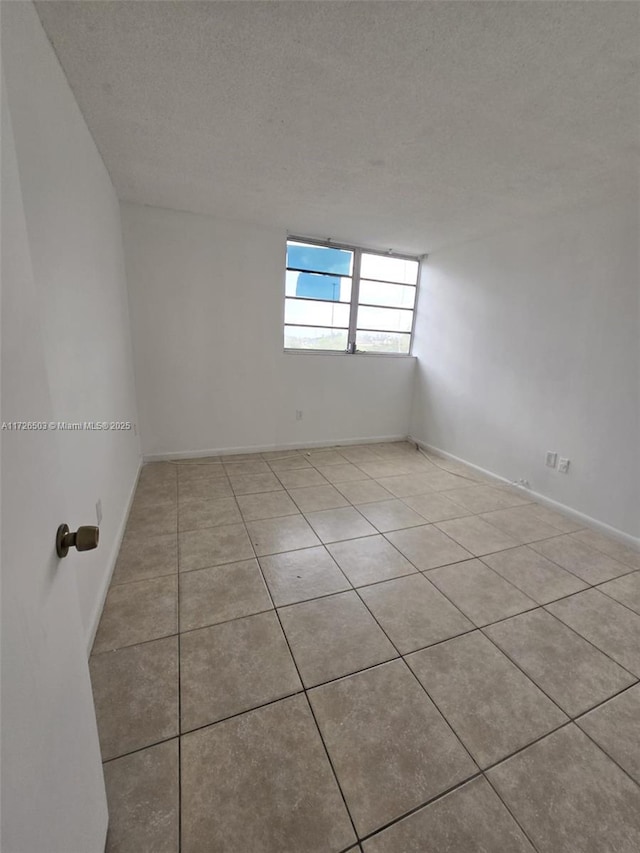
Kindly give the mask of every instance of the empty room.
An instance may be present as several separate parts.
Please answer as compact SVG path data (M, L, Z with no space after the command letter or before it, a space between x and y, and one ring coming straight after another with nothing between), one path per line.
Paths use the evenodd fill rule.
M2 212L0 847L4 853L639 853L640 842L640 3L612 0L1 0Z

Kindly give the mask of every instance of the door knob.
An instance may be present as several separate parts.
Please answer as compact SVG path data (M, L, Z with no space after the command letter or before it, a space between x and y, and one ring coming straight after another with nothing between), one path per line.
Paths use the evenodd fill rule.
M99 528L96 526L80 526L76 532L70 532L68 524L63 524L58 527L56 538L56 551L59 558L66 557L70 547L75 546L78 551L85 551L97 548L99 541Z

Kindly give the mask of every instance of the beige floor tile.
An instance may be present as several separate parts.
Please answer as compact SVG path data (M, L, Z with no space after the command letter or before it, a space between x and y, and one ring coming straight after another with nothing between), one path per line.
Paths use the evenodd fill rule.
M321 450L317 449L310 452L309 456L307 457L313 466L317 468L332 466L345 465L347 461L340 451L332 450Z
M353 464L359 465L360 463L369 462L376 462L380 461L380 458L372 448L365 446L355 446L351 447L343 447L340 452L344 458Z
M178 731L178 637L169 637L93 656L89 662L98 729L103 760L107 760L176 736Z
M391 461L380 459L379 461L363 462L359 463L357 467L364 471L369 476L376 479L384 478L403 477L412 473L413 469L413 465L405 463L401 460Z
M302 448L301 447L300 452L307 457L314 456L318 454L330 452L341 452L344 446L337 444L333 445L327 444L321 446L314 446Z
M173 504L177 503L177 482L174 477L170 480L149 480L138 483L132 505L132 510L136 507L142 508L146 505Z
M282 606L350 589L351 586L324 546L319 546L268 556L260 557L260 564L273 599L276 606Z
M485 633L553 700L571 717L575 717L609 698L631 684L636 679L596 648L543 609L538 609L485 628Z
M416 454L414 450L402 454L398 454L397 458L402 460L402 463L408 473L415 474L423 474L421 473L433 474L437 473L439 469L419 454Z
M291 456L272 459L268 460L271 468L276 474L286 471L299 469L312 468L311 463L301 455L297 454Z
M410 655L405 659L437 706L479 766L486 768L567 722L568 718L551 700L481 633L477 631Z
M640 788L574 725L569 725L552 734L489 771L489 780L540 853L635 853L640 847Z
M179 570L182 572L229 563L252 558L254 554L252 546L244 524L232 524L211 528L187 532L179 534Z
M525 499L510 491L504 491L494 487L480 484L468 484L460 488L443 492L445 496L471 513L482 513L522 505L528 503Z
M419 570L425 570L465 560L471 559L472 555L433 525L419 527L388 533L385 537L414 564Z
M364 836L477 772L474 764L404 663L399 659L311 690L308 695L357 831Z
M274 473L268 472L269 473L245 474L231 474L230 477L231 486L235 495L241 495L261 493L282 490L282 485Z
M214 851L259 851L263 853L282 853L289 851L312 853L338 853L355 841L355 836L311 713L304 697L294 696L186 735L182 739L182 853L210 853Z
M355 592L347 592L283 608L278 613L305 687L310 687L372 666L397 657L398 653Z
M248 523L247 527L251 541L257 555L262 556L319 545L321 543L303 516L298 515L279 518L269 519Z
M242 517L235 498L220 498L211 500L205 500L198 502L181 503L178 518L179 531L181 532L242 522Z
M338 508L307 513L306 518L322 542L327 543L339 541L376 534L376 529L353 507Z
M521 822L541 853L634 853L640 846L636 803L630 803L626 772L640 782L640 561L640 553L531 499L530 493L501 484L460 462L415 451L415 444L402 441L155 462L143 465L90 662L111 815L106 853L209 853L214 850L313 853L457 853L486 848L486 853L533 853L533 847L514 819ZM464 783L479 771L441 713L492 773L504 773L506 808L483 778ZM564 714L576 719L593 740L545 734L555 725L568 732ZM299 678L324 709L316 712L335 772L328 761ZM356 842L333 772L337 773L365 842ZM177 736L182 721L182 843L178 838L179 752ZM397 655L424 665L424 689Z
M295 448L288 448L284 447L279 450L266 450L261 453L260 457L268 462L278 459L285 459L290 456L300 456L302 451L298 450Z
M154 462L150 463L145 463L142 468L138 480L138 485L164 482L166 483L171 482L175 483L177 475L177 466L169 462Z
M402 654L436 643L473 629L472 623L455 607L420 573L360 588L359 593L367 606L383 629Z
M348 506L349 502L345 498L333 485L326 485L296 488L292 489L288 492L302 512L308 512L341 507Z
M479 627L536 607L535 602L479 560L473 560L428 571L427 577L470 619Z
M140 853L147 850L156 853L179 853L179 771L178 742L176 738L108 762L103 766L109 812L109 827L105 853Z
M523 592L541 605L587 588L586 583L527 546L522 546L517 548L503 551L484 556L481 560Z
M180 596L179 600L180 618L180 631L187 631L272 609L272 605L256 559L240 562L182 574L179 579Z
M592 643L636 676L640 676L640 616L595 589L591 589L546 606L549 611Z
M611 557L635 569L640 569L640 552L612 539L601 533L591 530L582 530L572 535L572 538L586 546L594 548Z
M302 451L295 449L283 449L277 450L263 452L260 454L262 458L270 462L295 457L301 457Z
M125 535L134 534L146 537L177 532L177 507L174 503L166 504L156 504L134 505L128 517L126 526Z
M555 527L563 533L568 533L579 530L584 526L579 522L575 521L563 514L540 504L532 503L530 506L531 511L537 516Z
M327 480L332 483L337 484L345 482L353 482L370 479L366 473L356 466L349 463L340 465L322 466L318 466L318 469Z
M429 492L421 495L407 496L402 499L404 503L413 509L430 522L441 521L468 515L469 511L448 498L443 492Z
M140 643L177 633L177 574L113 586L108 593L92 650L93 654Z
M262 458L262 453L256 451L253 453L222 453L220 456L220 461L224 465L229 465L235 462L259 462Z
M633 572L631 573L607 582L597 588L602 592L640 614L640 572Z
M298 514L298 508L285 491L275 491L264 493L238 496L237 501L245 521L254 521Z
M219 459L222 464L225 465L236 463L247 462L262 461L262 453L258 452L252 453L228 453L220 455Z
M376 478L381 485L395 496L402 497L427 493L432 491L429 485L429 477L425 474L404 474L404 475Z
M181 457L176 459L170 460L180 470L180 466L201 465L210 465L219 467L222 463L222 457L219 455L204 455L202 456L189 457L187 458Z
M420 452L416 450L416 443L405 439L399 440L385 441L373 443L365 446L373 448L379 455L408 455L419 458L421 457L426 459Z
M246 461L234 462L230 456L229 461L223 460L224 467L228 475L232 481L236 476L243 475L263 474L272 473L268 463L261 458Z
M608 556L573 539L571 535L563 535L555 538L534 543L530 546L551 560L591 584L597 584L629 572L628 567Z
M303 469L285 470L278 471L278 477L284 487L288 489L311 486L327 485L327 480L314 468L301 468Z
M577 723L598 745L640 785L640 685L637 684L599 707L578 719Z
M482 472L456 460L443 458L437 460L437 466L445 471L455 475L460 478L472 482L476 482L485 484L494 485L496 481L492 478L482 473Z
M185 633L181 637L180 652L181 714L181 731L185 731L206 725L302 690L302 686L276 614L272 611L246 617Z
M225 480L227 476L224 467L220 464L184 464L178 466L178 483L183 484L202 479L207 480Z
M471 481L462 476L460 476L456 473L438 469L433 469L425 474L427 482L431 490L436 491L442 491L451 490L469 485Z
M211 500L233 496L233 492L227 476L213 478L207 477L184 481L180 480L178 486L178 495L179 503L196 502L207 500Z
M345 496L350 503L357 504L369 503L381 500L389 500L394 496L381 486L375 480L369 479L350 482L340 483L336 486L341 493Z
M415 567L395 548L382 536L379 535L333 543L328 546L329 551L351 583L357 587L406 575L416 573Z
M509 536L476 516L468 516L439 523L435 525L448 536L476 556L480 556L509 548L515 547L519 543Z
M388 500L388 501L365 504L356 507L379 532L384 532L424 525L424 518L400 500Z
M425 853L430 850L439 853L460 853L473 851L479 853L536 853L506 808L485 779L479 778L467 783L433 803L386 829L363 844L364 853Z
M525 544L557 536L560 531L555 527L543 520L531 510L529 506L521 506L486 513L478 516L511 537L520 544Z
M174 573L178 571L177 540L177 533L145 537L138 534L132 533L124 537L117 559L111 583L116 584L132 582Z

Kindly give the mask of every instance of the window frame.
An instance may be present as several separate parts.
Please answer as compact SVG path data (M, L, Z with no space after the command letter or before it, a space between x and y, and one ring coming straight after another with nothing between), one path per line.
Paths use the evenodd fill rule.
M347 349L308 348L284 347L284 353L306 354L355 355L412 358L414 339L415 325L422 265L426 255L414 255L359 246L328 239L324 240L287 234L285 246L285 280L287 272L319 272L310 270L301 270L287 265L286 252L289 242L301 243L306 245L345 250L353 253L353 260L351 280L351 293L349 302L340 301L335 304L349 305L349 324L347 330ZM363 254L417 262L418 266L415 285L365 277L364 281L369 281L415 287L415 301L412 309L395 306L377 305L363 303L362 307L380 308L412 312L409 347L408 353L392 352L377 352L357 349L357 324L361 275L361 262ZM287 296L285 289L283 308L286 304L286 299L317 301L306 297ZM288 325L300 327L312 327L305 324L287 323L283 314L283 330ZM385 332L391 330L360 330ZM346 327L335 327L343 332ZM405 331L398 334L407 334ZM326 300L329 305L331 300Z

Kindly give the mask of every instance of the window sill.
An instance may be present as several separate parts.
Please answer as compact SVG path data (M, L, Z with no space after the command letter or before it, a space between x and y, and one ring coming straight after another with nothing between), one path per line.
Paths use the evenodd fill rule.
M299 349L284 349L283 353L287 355L322 356L345 357L386 358L414 359L416 357L412 354L392 353L360 352L353 353L349 353L341 351L325 350Z

